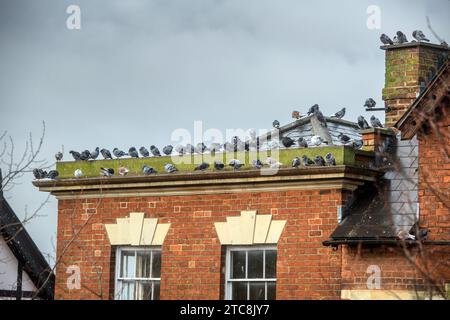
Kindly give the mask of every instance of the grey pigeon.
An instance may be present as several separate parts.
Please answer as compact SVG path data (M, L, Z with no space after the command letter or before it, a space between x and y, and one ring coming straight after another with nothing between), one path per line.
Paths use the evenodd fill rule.
M330 166L335 166L336 164L335 158L334 157L331 153L327 153L325 157L327 165Z
M301 164L301 161L299 157L295 157L292 161L292 167L298 168Z
M142 169L142 172L146 175L148 175L153 174L158 172L154 169L155 168L149 166L145 164L144 165Z
M96 147L95 150L90 153L90 159L95 160L97 159L100 153L100 151L99 147Z
M317 118L320 123L323 127L327 127L327 124L325 118L320 110L317 110L314 114Z
M381 33L380 39L383 44L388 45L392 45L394 44L392 40L387 35L383 33L382 35Z
M299 147L306 148L308 147L308 143L304 139L303 137L299 137L298 139L298 143L297 141Z
M209 164L205 162L202 163L196 167L195 168L194 170L199 171L197 170L203 171L209 168Z
M325 161L323 157L319 155L315 157L314 162L317 166L325 166Z
M346 135L342 133L339 133L338 137L341 143L345 144L349 142L350 141L350 137L349 137Z
M100 169L101 169L100 173L102 176L106 176L109 177L113 175L114 175L114 169L112 168L105 168L101 167Z
M357 150L361 149L363 146L363 140L359 139L358 140L354 140L352 143L352 147Z
M380 127L378 128L383 128L383 126L378 118L376 118L373 114L370 119L371 125L371 126L375 128Z
M59 172L57 170L52 170L48 172L47 177L49 179L54 180L57 176L58 178Z
M377 103L373 100L375 99L369 98L367 99L366 100L364 106L364 107L369 108L374 108L376 104Z
M319 112L319 106L318 104L314 104L314 105L310 107L307 113L308 117L311 114L313 114L317 112L318 110Z
M41 169L36 168L34 169L33 170L33 174L36 180L37 178L37 180L44 179L47 175L47 173Z
M81 152L80 155L80 159L84 161L90 160L89 159L91 155L89 150L85 150Z
M222 162L218 161L214 161L214 168L217 170L223 170L225 166Z
M234 159L229 162L229 166L233 167L236 170L240 169L243 165L239 160L235 159Z
M197 144L195 149L198 154L202 154L207 150L207 146L202 142L201 142Z
M274 120L272 124L273 127L278 129L280 126L280 122L278 120Z
M284 147L288 148L295 144L295 142L292 138L288 137L283 137L281 140L282 143Z
M101 149L100 151L102 155L104 158L105 159L112 159L112 156L109 150L105 149Z
M399 43L399 39L396 34L393 39L393 43L395 44L399 44L400 42Z
M252 167L256 169L261 169L263 167L263 163L258 159L256 159L252 161Z
M130 157L135 158L139 158L139 155L137 149L134 147L130 147L128 153Z
M182 145L178 145L175 147L175 151L181 156L184 155L185 151L185 149Z
M164 170L169 173L172 173L178 171L178 170L173 164L169 163L168 163L164 165Z
M346 112L346 108L345 107L343 108L339 111L337 112L332 116L330 117L341 119L343 118Z
M118 149L119 148L114 148L113 151L113 153L116 158L120 158L127 155L128 154L123 151Z
M307 156L305 155L302 156L303 164L305 166L310 166L315 164L316 163Z
M57 161L61 161L63 158L63 153L61 152L57 152L55 155L56 162Z
M71 151L68 152L71 154L75 161L79 161L83 159L81 159L81 154L79 152L71 150Z
M168 156L169 154L170 156L173 150L173 146L171 145L167 145L165 146L164 146L162 150L164 154Z
M400 44L407 43L408 41L406 36L403 32L399 31L397 31L397 35L398 43Z
M368 123L363 116L358 116L358 125L360 129L369 129L370 127Z
M421 30L416 30L414 31L413 31L412 35L416 40L420 42L423 41L430 42L430 40L426 38L426 37Z
M153 155L153 156L157 157L161 156L159 149L156 146L152 145L150 147L150 151Z
M148 149L143 146L142 145L139 149L139 151L142 157L149 157L150 155L149 151L148 150Z

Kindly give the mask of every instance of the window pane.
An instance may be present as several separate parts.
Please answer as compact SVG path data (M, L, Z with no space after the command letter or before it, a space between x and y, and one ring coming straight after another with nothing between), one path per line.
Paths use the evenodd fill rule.
M161 252L159 251L153 251L153 255L152 270L152 277L155 278L160 278L161 270Z
M276 250L267 250L266 252L265 250L266 258L265 262L266 264L266 269L265 278L276 278Z
M122 290L120 296L121 294L121 299L126 300L134 300L134 282L122 282Z
M137 290L136 297L138 298L135 300L151 300L152 290L152 283L148 281L139 281L137 285L138 285Z
M248 278L263 278L263 257L264 251L260 250L254 250L252 251L248 251Z
M137 251L137 264L136 277L141 278L148 278L150 277L150 273L151 253L149 252L141 251Z
M265 282L250 282L250 299L253 300L265 300Z
M245 266L246 252L244 251L231 251L231 257L232 263L231 261L232 267L231 276L229 276L233 279L238 279L245 278Z
M248 282L233 282L232 285L232 299L235 300L247 300L247 288Z
M125 251L123 251L122 254L121 276L121 277L126 278L133 278L135 275L135 252Z
M159 300L160 298L160 282L158 281L156 281L153 283L154 287L153 300Z
M268 282L267 285L267 300L275 300L276 294L276 287L275 282Z

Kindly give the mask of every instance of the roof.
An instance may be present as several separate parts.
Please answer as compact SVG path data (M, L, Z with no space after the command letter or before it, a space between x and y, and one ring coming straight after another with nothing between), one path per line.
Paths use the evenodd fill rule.
M50 266L30 236L17 216L4 197L0 188L0 233L5 239L8 246L14 255L23 265L23 269L28 275L38 290L37 297L48 300L54 298L54 275ZM0 183L2 178L0 169Z

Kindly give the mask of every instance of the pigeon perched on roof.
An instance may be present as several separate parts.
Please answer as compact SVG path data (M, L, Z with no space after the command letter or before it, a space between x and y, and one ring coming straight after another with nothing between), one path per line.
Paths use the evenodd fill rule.
M75 178L79 178L83 177L83 173L81 169L76 169L74 172L74 176Z
M325 119L325 118L320 110L317 110L314 114L317 118L317 119L323 127L327 127L327 123Z
M295 143L295 141L291 138L286 136L281 139L281 143L282 143L284 147L288 148L294 145Z
M109 177L114 175L114 169L112 168L105 168L101 167L100 175L104 176Z
M71 151L68 152L71 154L75 161L81 161L81 154L79 152L71 150Z
M134 147L130 147L128 153L130 157L135 158L139 158L139 155L137 149Z
M346 108L345 107L343 108L339 111L337 112L332 116L331 117L333 118L342 119L344 116L346 112Z
M301 118L301 113L299 111L295 110L293 112L292 110L292 115L291 115L293 119L297 119L297 120Z
M319 136L316 135L311 137L311 144L316 145L314 146L319 146L323 143L327 143Z
M209 164L205 162L202 163L196 167L195 168L194 170L199 171L197 170L203 171L209 168Z
M173 164L169 163L168 163L164 165L164 170L169 173L172 173L178 171L178 170Z
M229 162L229 166L233 167L236 170L240 169L244 164L242 164L239 160L235 159L233 159Z
M89 150L85 150L81 152L80 155L80 159L84 161L86 161L90 159L91 155L90 151Z
M334 156L333 157L332 153L327 153L325 157L326 163L329 166L335 166L336 164L336 162Z
M112 159L112 156L109 150L103 148L103 149L100 150L101 153L104 159Z
M406 36L403 32L399 31L396 32L398 43L399 44L407 43L408 41Z
M413 39L414 37L417 41L421 42L423 41L430 42L430 40L426 38L426 37L422 31L420 30L416 30L412 32Z
M318 166L325 166L325 161L323 157L319 155L317 155L314 160L314 163Z
M53 180L57 178L56 177L60 176L59 175L59 172L56 170L52 170L50 171L49 171L46 177L49 179Z
M154 169L155 168L149 166L145 164L144 164L142 168L142 172L146 175L154 174L158 172Z
M370 119L371 125L371 126L375 128L380 127L378 128L383 128L383 126L378 118L376 118L373 114Z
M299 147L306 148L308 147L308 144L306 140L305 141L303 137L299 137L297 143Z
M156 146L152 145L150 147L150 152L151 152L153 156L157 157L161 156L159 149Z
M369 108L374 108L376 105L376 103L374 99L370 98L366 99L366 100L364 104L364 107L368 108L371 109Z
M299 157L295 157L292 161L292 167L298 168L301 164L301 161Z
M349 142L350 141L350 137L349 137L346 135L342 133L339 133L338 138L339 139L341 143L345 144Z
M273 127L277 129L280 128L280 122L278 120L274 120L272 124Z
M319 111L319 106L318 104L314 104L314 105L310 107L307 113L308 117L311 114L313 114L318 111Z
M59 151L55 154L55 157L56 161L61 161L63 158L63 153Z
M256 169L261 169L263 167L263 163L258 159L254 159L253 161L252 159L252 167Z
M392 40L387 35L383 33L382 35L381 33L380 39L383 44L388 45L392 45L394 44Z
M316 163L307 156L305 155L302 156L303 164L305 166L310 166L315 164Z
M123 151L118 149L119 148L114 148L113 151L113 153L116 158L120 158L125 156L128 154Z
M139 149L139 151L142 157L149 157L150 155L149 151L148 150L148 149L143 146L142 145Z
M201 142L197 144L195 149L198 154L202 154L207 150L207 146L202 142Z
M99 147L96 147L90 154L90 159L92 160L96 160L98 157L100 153L100 151Z
M36 180L38 180L46 178L47 174L44 170L36 168L34 169L33 170L33 174Z
M129 169L126 167L123 166L118 168L118 172L120 176L125 176L129 173Z
M353 140L352 143L352 147L357 150L361 149L362 148L364 143L363 144L363 140L359 139L355 140Z
M173 146L171 145L167 145L165 146L164 146L162 150L164 154L168 156L172 154L173 148Z
M175 151L181 156L184 155L185 151L185 148L181 145L180 144L175 147Z
M218 161L214 161L214 168L217 170L223 170L225 166L222 162Z
M362 129L369 129L370 127L368 123L364 117L360 115L357 120L359 128Z

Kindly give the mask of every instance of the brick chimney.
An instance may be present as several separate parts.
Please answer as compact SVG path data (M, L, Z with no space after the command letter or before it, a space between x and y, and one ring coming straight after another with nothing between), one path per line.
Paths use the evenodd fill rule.
M427 85L432 76L437 72L439 56L449 52L450 48L439 45L420 42L412 42L403 44L382 46L380 48L385 51L385 63L386 67L385 74L385 86L382 92L382 96L385 103L385 107L391 109L386 114L385 123L386 127L393 127L403 114L419 95L421 90Z

